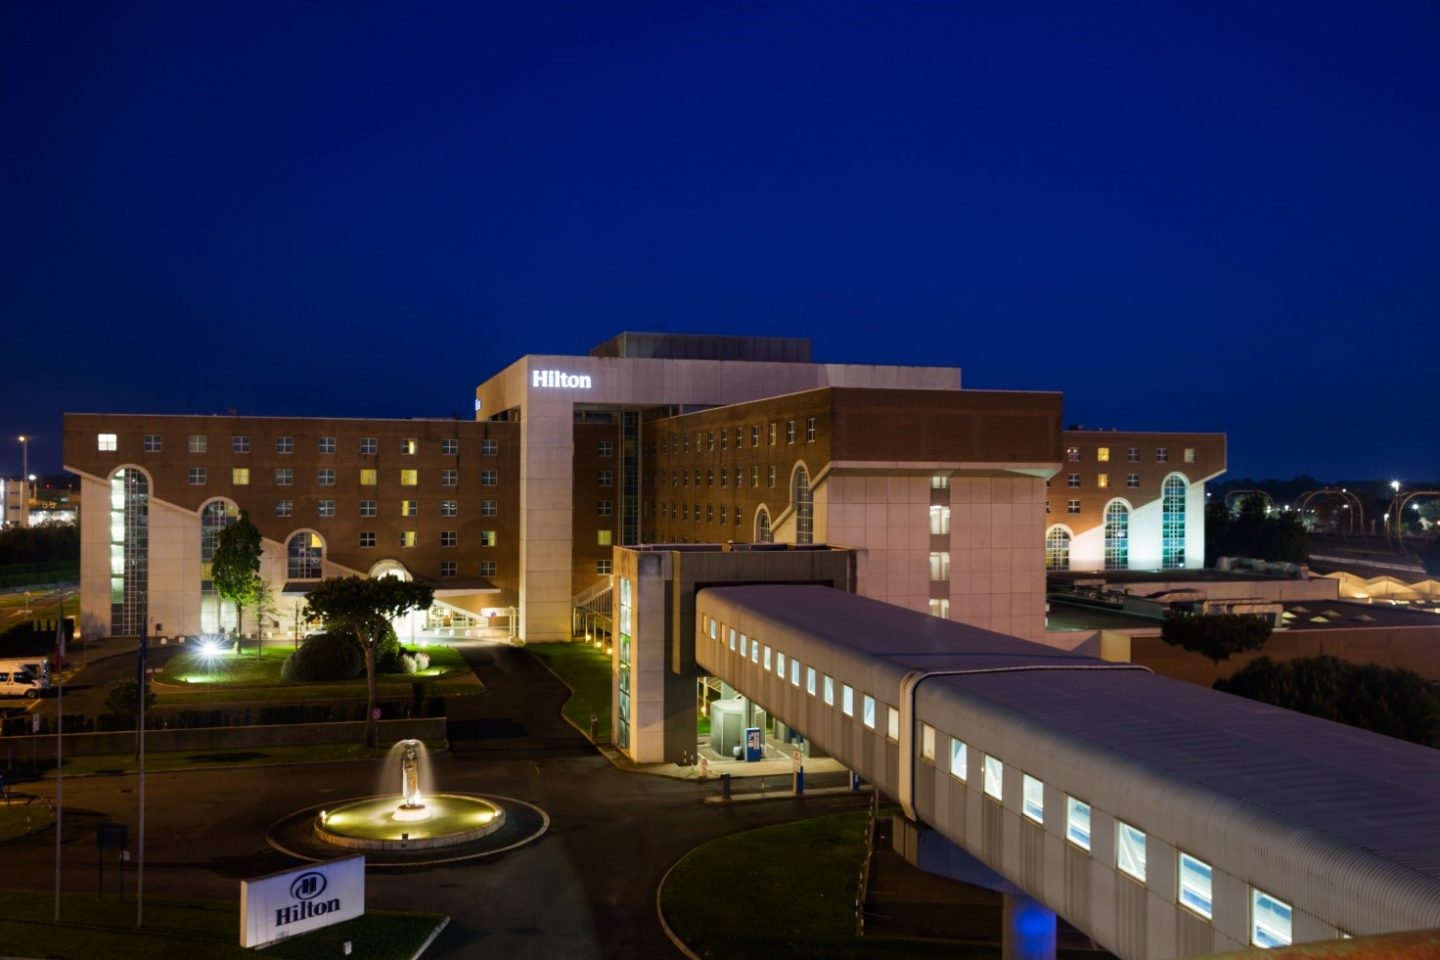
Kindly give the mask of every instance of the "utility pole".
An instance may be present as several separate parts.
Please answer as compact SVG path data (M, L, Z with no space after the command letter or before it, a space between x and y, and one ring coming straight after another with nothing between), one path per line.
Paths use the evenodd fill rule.
M62 763L63 723L63 696L64 684L59 672L63 670L65 656L63 627L64 619L64 600L62 595L57 622L57 669L54 675L57 680L56 772L55 855L55 879L54 920L58 925L60 918L61 867L61 852L63 817L63 767Z
M139 779L137 903L136 928L141 927L143 922L143 890L145 851L145 757L144 740L147 696L148 690L148 610L146 622L142 622L139 643L138 658L140 679L138 689L138 741Z

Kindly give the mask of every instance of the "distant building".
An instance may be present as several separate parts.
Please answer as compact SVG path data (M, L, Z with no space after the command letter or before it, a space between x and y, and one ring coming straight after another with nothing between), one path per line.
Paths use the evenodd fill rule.
M0 504L3 504L3 514L0 514L0 526L29 526L29 497L28 484L23 478L17 479L0 478Z

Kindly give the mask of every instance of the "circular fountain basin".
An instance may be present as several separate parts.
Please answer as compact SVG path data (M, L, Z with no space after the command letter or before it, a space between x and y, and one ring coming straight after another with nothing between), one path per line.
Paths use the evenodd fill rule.
M467 844L494 833L504 825L506 818L504 807L481 798L462 794L437 794L424 799L424 819L401 819L395 814L414 815L416 810L401 811L397 796L392 795L351 801L321 812L314 818L314 833L317 838L332 845L359 850L425 850Z

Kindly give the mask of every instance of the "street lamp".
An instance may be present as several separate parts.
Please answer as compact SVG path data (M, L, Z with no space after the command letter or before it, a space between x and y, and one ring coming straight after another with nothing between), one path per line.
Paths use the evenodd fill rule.
M1399 494L1401 486L1401 482L1396 479L1392 479L1389 484L1393 490L1392 507L1390 513L1386 514L1387 519L1392 512L1396 517L1395 534L1398 540L1403 536L1403 520L1400 509L1399 502Z
M29 527L29 489L24 478L28 478L30 482L34 482L34 476L29 476L28 465L28 444L31 438L26 435L20 435L18 439L22 446L22 493L20 509L20 526Z

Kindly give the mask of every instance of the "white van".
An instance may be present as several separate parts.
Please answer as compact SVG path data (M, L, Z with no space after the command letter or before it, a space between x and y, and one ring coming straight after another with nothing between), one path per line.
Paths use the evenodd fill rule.
M41 695L42 687L40 681L32 674L27 671L12 671L8 669L0 669L0 697L24 697L28 699L34 699Z

